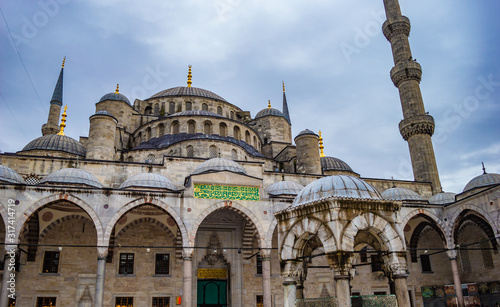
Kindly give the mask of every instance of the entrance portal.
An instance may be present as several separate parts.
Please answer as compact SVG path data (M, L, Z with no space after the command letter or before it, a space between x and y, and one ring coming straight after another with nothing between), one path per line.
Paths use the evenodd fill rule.
M197 293L197 307L227 307L227 280L198 280Z

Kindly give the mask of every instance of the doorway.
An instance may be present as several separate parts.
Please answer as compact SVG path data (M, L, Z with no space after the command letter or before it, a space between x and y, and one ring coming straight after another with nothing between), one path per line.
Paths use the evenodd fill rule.
M197 293L197 307L227 307L227 280L198 280Z

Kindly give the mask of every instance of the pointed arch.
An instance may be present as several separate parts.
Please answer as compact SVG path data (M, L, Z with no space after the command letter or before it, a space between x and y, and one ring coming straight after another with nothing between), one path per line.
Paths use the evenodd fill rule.
M454 230L460 215L462 215L464 211L469 210L477 213L477 215L484 219L489 225L490 227L494 228L498 228L495 222L488 213L481 208L475 205L470 204L460 205L460 210L457 211L452 217L450 222L451 222L452 227L449 227L448 230L447 235L450 239L452 243L454 239L453 234Z
M464 209L461 211L456 213L453 219L453 223L451 229L452 232L450 237L453 243L457 244L458 237L458 233L460 228L465 222L470 221L476 224L487 236L491 243L493 248L498 249L498 243L495 237L494 225L495 225L493 221L489 219L489 215L484 215L480 213L481 209L475 206L469 205L473 209Z
M445 236L447 227L445 223L438 218L435 214L430 211L426 209L419 208L414 210L407 214L405 216L402 222L403 227L414 217L418 215L422 215L425 218L430 222L433 221Z
M273 235L278 223L277 219L274 217L266 233L264 246L262 247L267 248L272 248L272 243Z
M44 228L40 234L39 237L40 240L44 238L50 231L58 225L66 221L73 220L88 220L92 222L89 218L82 215L75 214L71 214L60 218L54 221Z
M129 223L118 232L115 236L115 240L116 240L130 229L139 224L144 223L149 223L159 227L163 230L169 235L171 240L175 242L175 236L167 225L156 219L151 217L145 217L137 219L136 219Z

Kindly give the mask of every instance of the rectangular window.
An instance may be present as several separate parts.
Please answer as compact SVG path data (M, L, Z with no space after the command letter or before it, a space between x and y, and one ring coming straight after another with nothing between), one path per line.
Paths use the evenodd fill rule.
M153 307L169 307L170 305L170 298L168 297L153 297Z
M376 272L383 271L382 268L382 260L379 254L374 254L370 256L371 262L371 264L372 272Z
M9 298L8 307L15 307L16 301L16 299L14 298Z
M375 290L374 295L387 295L387 292L385 291L376 291Z
M367 248L365 247L361 250L360 255L360 259L361 263L366 263L368 262L367 253Z
M115 307L133 307L133 297L116 297L115 300Z
M259 255L257 255L256 258L256 274L261 275L262 275L262 257Z
M119 270L119 274L121 274L126 275L135 273L134 272L134 254L132 253L120 253Z
M42 271L42 273L58 273L59 260L60 256L60 252L58 251L45 251L44 256Z
M263 295L257 295L256 298L256 307L263 307Z
M54 297L38 297L36 301L36 307L43 307L56 306L56 298Z
M430 257L429 255L420 255L421 265L422 272L432 272L431 266Z
M166 275L170 274L169 271L169 254L156 254L155 270L155 274L159 274L158 275L162 274Z
M361 293L359 292L353 292L352 291L351 296L361 296Z

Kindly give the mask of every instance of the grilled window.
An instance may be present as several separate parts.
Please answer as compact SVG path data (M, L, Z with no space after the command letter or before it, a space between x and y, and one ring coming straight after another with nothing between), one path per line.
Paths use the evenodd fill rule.
M59 251L46 251L44 254L42 273L58 273L58 272L60 253Z
M134 254L132 253L120 253L119 270L119 274L127 275L128 274L133 274L134 272Z

